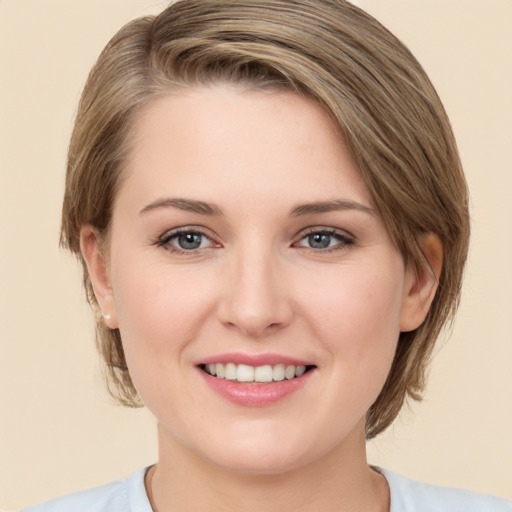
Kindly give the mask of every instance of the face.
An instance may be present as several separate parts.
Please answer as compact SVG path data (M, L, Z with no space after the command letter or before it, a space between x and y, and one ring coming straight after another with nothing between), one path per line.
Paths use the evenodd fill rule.
M390 239L349 151L321 107L290 92L250 92L224 85L206 88L194 88L156 100L136 119L133 149L114 205L106 281L92 275L100 305L111 317L107 325L120 330L129 370L140 396L159 421L161 441L175 444L204 460L224 467L249 472L279 472L303 465L363 443L365 414L381 390L393 359L399 333L410 320L414 278Z

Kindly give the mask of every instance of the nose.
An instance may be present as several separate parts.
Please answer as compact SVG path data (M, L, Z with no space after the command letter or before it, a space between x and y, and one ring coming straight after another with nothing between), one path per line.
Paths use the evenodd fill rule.
M292 298L289 287L285 283L283 268L279 263L278 257L269 253L264 254L260 251L246 251L252 254L241 254L235 257L224 270L230 276L225 280L227 284L218 309L219 320L228 328L237 330L245 336L255 339L261 339L286 327L291 323L294 313Z

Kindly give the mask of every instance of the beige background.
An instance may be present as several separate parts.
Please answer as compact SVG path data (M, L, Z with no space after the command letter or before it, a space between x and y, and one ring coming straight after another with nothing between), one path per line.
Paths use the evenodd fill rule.
M98 53L116 29L133 17L160 10L165 2L151 0L0 0L0 406L0 507L11 509L125 476L155 460L156 450L153 420L146 410L125 410L111 405L101 385L93 344L92 317L85 304L77 264L57 247L66 147L81 87ZM511 461L512 457L512 242L512 0L362 0L357 2L382 21L406 43L424 64L446 105L455 128L472 193L473 241L462 306L451 340L437 354L424 404L405 412L393 428L369 447L370 461L422 480L497 494L512 499Z

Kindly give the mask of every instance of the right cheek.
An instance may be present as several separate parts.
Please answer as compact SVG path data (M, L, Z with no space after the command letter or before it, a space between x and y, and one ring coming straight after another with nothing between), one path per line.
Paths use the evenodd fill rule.
M124 277L118 283L114 294L123 344L127 347L141 343L162 352L169 349L171 339L174 347L195 338L198 332L213 318L230 270L223 265L198 264L194 265L179 265L146 263L139 265L126 259L123 268L119 267L119 277Z
M163 287L159 281L152 286L146 282L133 283L120 293L117 308L123 345L130 346L142 345L147 348L152 347L156 350L168 347L170 340L176 341L180 338L185 337L187 332L195 325L199 308L197 302L189 300L186 295L180 293L172 286Z

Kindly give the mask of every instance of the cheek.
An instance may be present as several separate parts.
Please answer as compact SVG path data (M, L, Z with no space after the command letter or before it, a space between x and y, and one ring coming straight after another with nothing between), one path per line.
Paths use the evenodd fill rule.
M389 265L386 271L371 266L347 269L330 278L321 288L328 291L317 295L314 301L310 301L308 315L316 331L315 336L322 341L334 364L351 364L354 368L363 367L386 372L394 355L399 334L400 317L403 289L403 268L400 261Z
M116 282L115 298L123 347L131 378L138 393L147 407L156 413L165 409L171 390L182 390L172 399L180 401L183 394L183 387L191 361L190 350L199 337L199 332L204 326L211 295L198 281L198 276L189 275L185 269L170 272L169 267L151 266L132 266L126 261L118 275L130 277Z
M120 330L127 359L131 367L144 367L144 360L150 368L157 364L165 364L170 360L160 356L170 351L179 355L189 342L196 337L208 308L210 294L200 282L198 276L181 267L172 273L167 266L147 265L134 265L127 261L118 270L117 274L124 277L115 282L114 293Z
M332 420L330 429L334 439L344 435L365 415L380 393L389 373L396 349L399 333L400 306L402 294L400 274L395 272L386 273L376 272L369 268L360 274L353 270L344 276L324 299L318 301L311 313L316 319L313 325L316 330L315 336L322 344L324 356L323 362L325 370L330 377L329 384L318 398L319 405Z

